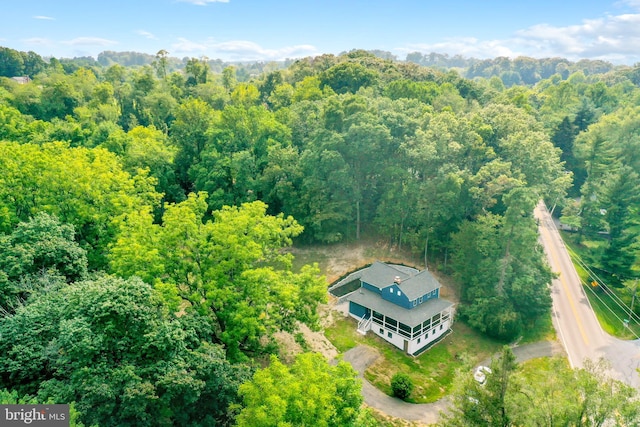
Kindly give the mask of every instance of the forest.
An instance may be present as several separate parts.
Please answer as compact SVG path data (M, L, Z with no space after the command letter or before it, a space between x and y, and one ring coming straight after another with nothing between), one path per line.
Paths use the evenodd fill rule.
M301 323L319 328L317 305L326 301L327 283L316 264L294 269L288 247L295 244L330 244L373 236L400 250L409 250L430 267L452 277L459 289L458 317L473 328L507 343L550 313L550 271L539 243L533 209L541 199L583 240L600 239L591 263L625 288L637 277L640 227L640 67L614 66L603 62L528 58L455 61L447 56L410 54L405 62L381 53L357 50L296 60L285 64L228 64L203 58L172 59L164 49L154 55L106 52L98 58L56 59L0 47L0 399L4 402L71 402L76 425L124 426L165 425L368 425L370 414L360 409L362 398L356 372L344 361L333 367L319 355L301 354L290 367L277 361L277 331L295 332ZM11 78L29 76L29 83Z

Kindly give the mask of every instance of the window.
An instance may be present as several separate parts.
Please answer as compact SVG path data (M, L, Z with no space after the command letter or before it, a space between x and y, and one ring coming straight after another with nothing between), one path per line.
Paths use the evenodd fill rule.
M394 290L392 286L390 289L390 293L393 293Z
M399 289L397 292L398 297L399 296L401 296L401 292Z
M441 331L443 329L443 325L441 323L440 328Z
M399 327L398 332L402 335L408 338L411 338L411 327L403 323L399 323Z
M392 338L392 333L390 332L387 333L388 338Z
M415 300L413 300L413 306L416 306L417 305L417 301Z
M422 295L419 299L419 300L420 305L423 301L423 299Z
M434 326L440 323L441 315L439 312L438 314L434 315L433 318L432 323Z
M385 320L385 326L386 326L391 329L393 329L397 328L398 324L396 320L388 317L386 317Z
M421 340L419 337L417 340L418 345L420 343L421 341Z
M432 335L435 335L436 331L434 328L432 331Z
M384 330L381 328L380 327L379 332L382 336L384 334Z

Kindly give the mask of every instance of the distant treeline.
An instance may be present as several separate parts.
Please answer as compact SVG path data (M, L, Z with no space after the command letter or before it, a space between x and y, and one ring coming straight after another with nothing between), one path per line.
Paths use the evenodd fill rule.
M603 74L623 66L616 66L606 61L585 59L575 62L559 57L537 59L521 56L514 59L506 57L499 57L488 59L469 58L459 55L452 55L432 52L427 54L413 52L406 55L406 62L443 70L456 69L462 77L470 79L478 77L486 78L499 77L507 88L516 85L533 85L556 74L565 79L574 72L582 71L585 75ZM26 75L32 77L43 70L47 65L59 63L68 74L74 72L81 67L107 67L117 64L127 67L140 67L157 63L159 56L145 53L128 51L119 52L113 51L102 51L95 60L93 57L53 58L44 59L35 52L23 52L0 46L0 76L10 77ZM276 61L230 62L202 57L213 73L221 73L224 68L231 65L235 65L238 81L245 81L266 71L285 68L292 64L295 60ZM189 57L180 58L166 56L167 73L184 69L189 61ZM397 57L390 52L379 50L367 51L380 59L398 61Z
M514 59L506 57L499 57L488 59L466 58L460 55L450 56L446 54L435 53L423 54L416 51L407 55L406 60L420 65L445 69L458 68L463 76L470 79L477 77L490 78L496 76L500 78L507 87L515 85L532 85L555 74L560 74L564 80L571 74L581 70L585 75L604 74L616 68L613 64L605 61L584 59L577 62L572 62L564 58L555 57L539 59L521 56Z

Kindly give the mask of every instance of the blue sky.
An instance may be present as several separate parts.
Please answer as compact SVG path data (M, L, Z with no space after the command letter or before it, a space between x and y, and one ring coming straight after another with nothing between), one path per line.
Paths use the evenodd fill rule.
M220 58L226 61L243 60L277 60L329 53L338 54L355 48L387 50L403 59L409 52L460 54L467 57L488 58L499 56L565 57L574 60L584 58L608 60L615 63L633 64L640 61L640 0L531 0L527 1L479 0L342 0L284 0L278 1L262 0L25 0L7 2L1 8L0 45L23 51L32 50L44 56L69 57L90 55L94 57L103 50L144 52L154 54L161 49L167 50L171 56Z

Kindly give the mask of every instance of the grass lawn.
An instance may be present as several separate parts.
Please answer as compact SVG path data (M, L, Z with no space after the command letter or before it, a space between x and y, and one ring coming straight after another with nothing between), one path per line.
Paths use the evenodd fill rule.
M407 355L394 346L372 334L364 336L357 333L355 320L348 318L338 318L333 325L325 330L326 337L342 352L362 343L376 348L383 355L365 371L365 377L377 388L391 396L390 379L396 372L408 373L414 380L415 388L407 401L415 403L427 403L434 402L449 394L456 370L465 366L474 365L489 358L500 350L502 344L479 334L460 321L453 324L453 333L416 358Z
M573 255L572 260L579 276L583 283L584 290L592 306L600 324L605 332L622 339L634 339L640 335L640 324L635 323L631 323L629 329L623 324L622 319L627 319L631 316L617 304L612 296L599 287L593 287L590 285L594 280L590 273L578 263ZM582 240L581 244L577 244L574 235L563 231L562 236L565 243L577 256L585 262L592 258L592 254L604 243L601 241ZM630 304L630 297L621 292L622 289L609 286L608 288L627 304ZM606 283L610 281L608 277L598 274L601 279Z
M585 285L585 291L600 323L604 331L619 338L626 339L634 339L640 335L640 326L636 323L626 327L621 319L629 319L629 314L618 307L612 296L598 288L590 289Z

